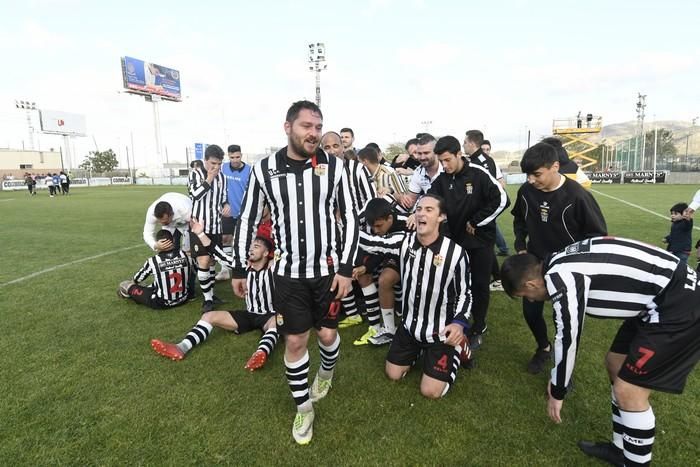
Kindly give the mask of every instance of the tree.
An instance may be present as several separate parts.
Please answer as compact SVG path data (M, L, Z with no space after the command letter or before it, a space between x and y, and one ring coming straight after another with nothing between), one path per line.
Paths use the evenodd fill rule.
M91 151L88 156L79 166L79 168L97 173L102 173L109 172L118 166L117 158L114 152L110 149L102 152L98 151Z
M404 143L396 142L389 145L384 152L385 159L392 161L397 156L406 152L405 150Z

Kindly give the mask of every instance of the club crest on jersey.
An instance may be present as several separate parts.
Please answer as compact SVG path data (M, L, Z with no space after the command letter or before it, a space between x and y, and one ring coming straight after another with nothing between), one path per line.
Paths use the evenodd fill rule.
M281 258L281 253L276 251L274 254L274 261L278 263Z
M284 319L282 314L278 312L276 314L276 324L279 326L283 326L284 324Z
M473 186L471 182L467 182L465 185L465 187L466 193L470 195L473 194Z
M435 255L433 258L433 265L436 267L438 267L442 265L444 261L444 257L440 255Z
M327 175L326 174L328 165L326 164L319 164L314 167L314 174L319 177Z
M199 252L199 245L197 244L195 244L194 247L195 252Z
M565 252L567 254L573 254L589 252L590 250L590 243L589 239L588 239L572 244L566 247Z
M549 202L544 201L540 206L540 213L542 222L548 222L549 213L550 207L548 203Z

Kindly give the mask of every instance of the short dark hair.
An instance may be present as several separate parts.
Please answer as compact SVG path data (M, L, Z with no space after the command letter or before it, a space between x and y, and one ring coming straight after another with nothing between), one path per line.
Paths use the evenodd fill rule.
M154 215L158 220L165 215L173 215L173 211L172 207L168 202L164 201L160 201L155 205L154 210Z
M258 241L260 242L267 248L268 252L272 252L274 251L274 247L272 241L268 238L262 235L257 235L254 240L254 241Z
M539 271L541 261L532 254L528 253L526 254L518 254L508 257L503 263L500 270L501 283L506 293L512 298L517 292L522 290L526 281L536 276Z
M367 144L366 144L365 148L366 147L374 149L377 153L381 152L380 146L377 143L371 142Z
M520 163L521 169L525 174L530 174L543 167L550 168L554 162L558 162L558 157L556 149L552 146L544 142L540 142L527 149L524 154Z
M485 145L489 145L487 146L491 147L491 144L489 140L488 139L484 139L481 144L481 146Z
M680 202L675 204L670 208L670 212L682 213L688 208L688 204L684 202Z
M438 203L439 213L441 214L445 214L446 216L446 207L444 198L436 194L432 193L428 193L424 195L417 201L419 202L423 199L427 198L431 198L436 200Z
M543 138L541 142L548 144L553 147L557 152L558 160L562 165L570 160L568 154L566 150L563 146L562 142L559 138L553 137L547 137Z
M410 138L405 144L405 150L409 150L407 149L412 145L417 145L418 143L418 139L416 138Z
M229 153L241 152L241 148L240 145L233 144L228 146L227 151Z
M461 151L461 146L459 142L455 137L448 135L449 136L444 136L437 140L435 147L433 152L439 156L444 153L448 152L455 155Z
M365 207L365 217L367 224L371 226L376 220L389 218L393 213L392 204L388 200L381 198L374 198L369 201Z
M194 159L190 164L190 168L204 170L204 166L202 160L198 159Z
M436 141L435 137L428 133L420 133L419 136L417 134L418 143L416 144L421 145L425 145Z
M163 229L162 229L157 232L155 237L157 242L158 241L163 240L168 240L174 243L174 240L173 235L170 231Z
M217 145L209 145L206 149L204 154L205 160L213 159L223 160L224 154L222 148Z
M323 119L323 115L319 107L314 103L306 100L302 100L293 103L288 110L286 116L286 122L293 123L297 119L300 112L305 109L309 110L313 113L319 114L320 118Z
M358 151L357 154L358 159L367 161L373 164L379 164L379 156L377 151L372 147L368 146Z
M345 127L340 130L340 133L344 133L345 132L350 133L353 138L354 138L354 132L351 128L347 127Z
M474 143L478 147L480 147L484 140L484 136L482 132L479 130L468 130L466 133L466 138L470 141Z

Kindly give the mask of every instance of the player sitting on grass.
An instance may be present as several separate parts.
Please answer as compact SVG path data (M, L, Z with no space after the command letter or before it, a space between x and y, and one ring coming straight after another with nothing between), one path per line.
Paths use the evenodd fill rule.
M272 243L268 238L258 235L252 244L248 257L246 310L228 311L211 311L205 313L179 344L164 342L157 339L151 340L151 346L157 353L173 360L182 360L192 348L206 340L214 326L240 334L256 329L262 330L263 334L256 350L245 365L246 369L253 371L262 367L277 343L278 335L272 303L272 269L268 268L269 258L273 249ZM204 246L208 248L214 257L221 261L227 259L219 248L214 246L203 231L201 224L194 222L191 225L192 232L197 235Z
M154 309L163 309L177 306L186 302L192 291L189 285L192 272L188 256L177 247L172 233L166 230L160 230L155 237L157 242L163 246L156 255L149 258L131 280L121 282L118 291L118 295L123 298L131 298L136 302ZM154 277L153 284L149 286L138 285L151 275Z

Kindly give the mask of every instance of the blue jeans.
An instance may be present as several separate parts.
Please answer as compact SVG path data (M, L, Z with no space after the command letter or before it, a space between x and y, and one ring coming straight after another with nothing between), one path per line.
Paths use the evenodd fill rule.
M690 255L684 252L672 252L672 254L679 258L681 263L686 264L689 256Z
M497 223L496 225L496 245L500 253L507 254L509 250L504 237Z

